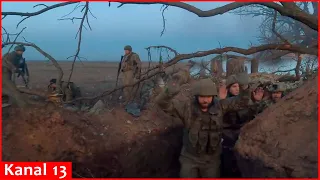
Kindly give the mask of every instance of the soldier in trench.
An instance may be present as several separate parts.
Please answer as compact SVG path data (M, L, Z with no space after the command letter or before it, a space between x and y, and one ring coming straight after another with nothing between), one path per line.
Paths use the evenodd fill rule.
M61 97L62 102L68 102L80 97L81 97L81 93L80 88L75 85L75 83L71 82L70 81L68 85L68 83L64 81L61 81L60 86L61 90L57 89L57 80L55 79L51 79L48 86L48 92L53 94L54 93L61 93L62 95L62 99Z
M241 177L240 171L237 165L235 154L233 149L240 133L240 129L248 122L254 119L255 115L255 108L258 104L262 100L264 92L259 86L251 94L253 102L246 108L238 110L233 110L228 112L224 115L223 128L223 144L222 142L223 149L221 157L222 163L221 173L223 177ZM239 74L230 75L227 79L226 84L228 93L226 98L231 99L239 96L240 90L240 82L238 78Z
M280 101L285 95L286 88L284 84L282 83L275 83L273 84L272 84L266 88L269 92L270 93L270 97L266 100L261 101L255 108L256 114L260 113L268 107Z
M172 98L180 92L180 86L185 83L179 75L175 75L168 83L163 92L158 95L155 102L166 112L177 118L181 119L184 125L183 146L179 159L181 166L180 173L180 177L189 178L208 177L215 178L220 177L220 156L222 148L221 146L223 122L222 118L225 113L232 110L237 110L246 107L250 102L250 92L248 86L249 79L247 74L242 74L244 75L237 77L242 80L239 83L242 91L239 96L226 99L227 93L225 86L220 87L219 92L219 96L223 98L220 100L215 96L218 96L217 88L211 79L202 79L196 82L192 85L193 99L182 102Z
M123 85L128 85L132 84L136 82L140 79L141 71L141 64L142 64L138 54L132 52L132 47L128 45L124 47L125 54L122 60L121 69L122 74L123 72ZM132 87L128 87L124 88L124 90L125 104L129 103L134 97L133 97L136 93L137 95L138 87L139 89L138 85L136 85Z

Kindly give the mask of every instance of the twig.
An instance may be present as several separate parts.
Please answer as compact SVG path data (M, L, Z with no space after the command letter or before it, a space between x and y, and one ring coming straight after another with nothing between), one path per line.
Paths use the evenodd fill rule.
M253 2L248 3L240 2L235 2L216 8L209 10L204 11L196 7L186 3L182 2L119 2L121 3L118 7L118 8L123 6L125 4L160 4L172 6L187 10L188 11L195 14L200 17L210 17L223 14L236 9L247 6L252 5L259 5L267 7L275 10L281 14L282 16L286 16L294 19L304 24L317 31L318 31L318 20L317 16L314 16L305 12L301 11L302 10L291 5L295 3L289 3L280 5L280 4L273 2L259 2L261 3Z
M85 20L86 17L87 19L87 15L89 8L89 2L86 2L85 9L83 16L81 20L80 26L78 32L79 32L79 36L77 48L76 53L74 56L74 59L72 65L71 70L67 83L69 84L70 81L73 73L74 67L75 62L78 57L78 56L80 52L81 44L82 36L83 24Z
M20 35L27 28L25 27L17 35L15 38L13 42L15 43L17 39ZM11 50L14 44L11 44L10 48L8 49L8 54ZM6 43L2 44L2 47L6 46L4 44L6 44ZM8 43L8 42L7 43Z
M283 37L276 31L275 27L277 16L277 12L275 9L274 14L274 16L272 26L272 30L275 35L285 43L290 45L291 43Z
M162 29L161 34L160 36L161 38L164 33L166 29L166 20L164 16L164 11L168 9L169 6L168 5L164 5L164 7L162 11L162 15L163 25L163 31Z
M159 49L160 49L164 48L169 50L175 54L175 56L179 55L179 53L177 51L170 47L162 45L158 45L160 46L150 46L144 49L149 50L152 48Z

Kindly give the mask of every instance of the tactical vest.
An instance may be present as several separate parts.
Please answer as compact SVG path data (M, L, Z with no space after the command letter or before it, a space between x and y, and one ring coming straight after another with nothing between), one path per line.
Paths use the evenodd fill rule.
M191 109L192 113L190 126L188 130L185 131L184 138L184 145L189 153L200 155L206 154L209 155L214 153L221 148L222 128L222 113L218 103L214 103L209 109L207 113L202 113L195 103Z

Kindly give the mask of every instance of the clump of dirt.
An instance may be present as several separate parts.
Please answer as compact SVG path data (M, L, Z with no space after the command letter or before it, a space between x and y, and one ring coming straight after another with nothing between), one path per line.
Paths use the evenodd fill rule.
M238 141L235 148L238 152L238 161L243 177L286 177L313 178L318 176L318 90L317 81L318 77L316 77L303 85L303 86L284 97L279 103L271 106L249 123L243 127Z
M25 109L11 108L5 109L7 115L3 120L3 161L73 161L73 177L93 177L97 178L102 177L178 177L178 172L179 168L178 159L180 153L182 136L182 126L156 107L152 107L153 110L145 111L140 118L134 118L126 113L122 108L116 108L111 111L107 111L97 116L91 116L81 113L77 113L58 108L52 105L47 105L43 106L33 106Z

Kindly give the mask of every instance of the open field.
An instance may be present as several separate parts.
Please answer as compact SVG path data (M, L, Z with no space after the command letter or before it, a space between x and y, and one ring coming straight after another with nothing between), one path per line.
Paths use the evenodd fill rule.
M77 62L75 64L74 70L71 81L75 83L80 87L83 92L83 96L89 96L94 95L97 93L105 91L106 89L114 87L116 79L118 67L118 62L94 62L84 61L83 63ZM56 69L52 64L47 61L28 61L28 65L30 72L30 84L32 88L41 89L47 87L51 78L58 78L58 73ZM64 61L60 61L59 63L65 74L63 80L67 80L71 71L72 62ZM185 66L185 63L178 63L174 68L181 68ZM147 68L150 64L147 62L143 62L142 68ZM119 77L119 81L121 84L121 73ZM153 66L157 65L157 62L150 65ZM169 70L173 68L168 68Z

